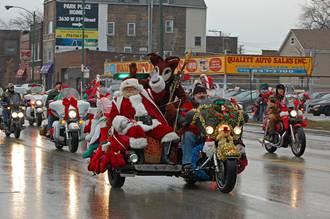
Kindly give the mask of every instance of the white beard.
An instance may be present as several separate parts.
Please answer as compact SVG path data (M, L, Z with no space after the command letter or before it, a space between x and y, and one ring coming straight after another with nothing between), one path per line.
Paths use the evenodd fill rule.
M131 104L135 111L135 116L139 116L137 117L148 115L148 113L146 109L145 108L145 107L142 102L142 95L138 94L136 95L130 96L129 99Z

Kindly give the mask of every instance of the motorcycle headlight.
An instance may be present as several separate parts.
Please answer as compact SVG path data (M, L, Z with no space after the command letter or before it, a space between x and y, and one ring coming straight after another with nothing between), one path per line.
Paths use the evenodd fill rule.
M297 117L297 113L298 114L296 110L292 110L290 113L290 116L293 117Z
M21 112L19 112L18 115L19 118L23 118L24 116L25 115Z
M77 112L74 110L70 110L68 114L69 118L72 119L76 118L77 116Z
M18 117L18 113L17 112L13 112L12 114L12 118L14 118L14 119Z
M205 129L207 134L210 135L212 135L214 132L214 128L211 126L207 126Z
M42 106L43 104L41 100L37 100L36 103L37 106Z
M233 130L234 134L237 135L241 135L242 131L242 127L236 126Z

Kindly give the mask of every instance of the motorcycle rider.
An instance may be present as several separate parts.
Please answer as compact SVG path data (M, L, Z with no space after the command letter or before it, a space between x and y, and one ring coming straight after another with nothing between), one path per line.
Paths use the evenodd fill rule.
M55 99L60 93L62 89L62 82L56 82L54 89L49 92L46 102L46 107L48 108L51 101L55 100ZM55 119L50 113L48 116L48 119L47 132L46 136L49 136L49 131L51 128Z
M269 121L268 126L268 133L271 135L275 130L275 126L280 120L281 114L280 116L282 107L288 106L287 105L287 100L285 96L285 86L282 84L278 84L276 87L276 91L275 95L271 96L268 101L267 108L267 112Z
M183 134L182 135L182 150L183 154L182 159L182 165L185 167L189 167L191 163L192 154L193 146L194 148L197 144L199 134L200 136L199 130L195 125L187 124L186 125L182 130ZM207 91L206 87L202 86L201 84L197 84L194 89L189 101L182 105L182 107L181 107L183 111L181 115L184 117L189 117L189 112L194 109L198 108L199 105L208 98Z
M3 96L3 103L7 106L9 106L12 104L12 100L15 99L19 100L20 103L22 103L22 99L19 93L15 92L14 88L14 84L13 83L9 83L7 87L7 89ZM8 128L9 114L10 113L6 106L5 108L4 106L3 112L3 116L4 126L5 129Z

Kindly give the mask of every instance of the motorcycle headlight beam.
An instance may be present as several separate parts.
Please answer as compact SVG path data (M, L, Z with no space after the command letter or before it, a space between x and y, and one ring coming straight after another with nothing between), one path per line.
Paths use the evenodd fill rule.
M296 110L293 110L290 112L290 116L293 117L297 117L298 114Z
M234 134L237 135L241 135L242 131L242 127L236 126L233 130Z
M25 115L21 112L19 112L18 115L19 118L23 118L24 116Z
M205 128L206 134L211 135L214 133L214 128L212 126L208 126Z
M77 116L77 112L74 110L70 110L68 114L69 118L71 119L75 119Z
M17 112L13 112L11 116L13 117L11 118L15 118L14 119L18 117L18 113Z
M36 103L37 106L42 106L43 104L41 100L37 100Z

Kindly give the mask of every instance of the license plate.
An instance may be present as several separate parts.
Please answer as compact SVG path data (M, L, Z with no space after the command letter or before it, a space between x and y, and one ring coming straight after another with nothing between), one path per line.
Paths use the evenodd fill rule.
M203 151L208 157L212 156L215 152L215 142L213 141L208 141L206 142L205 142L203 147Z

